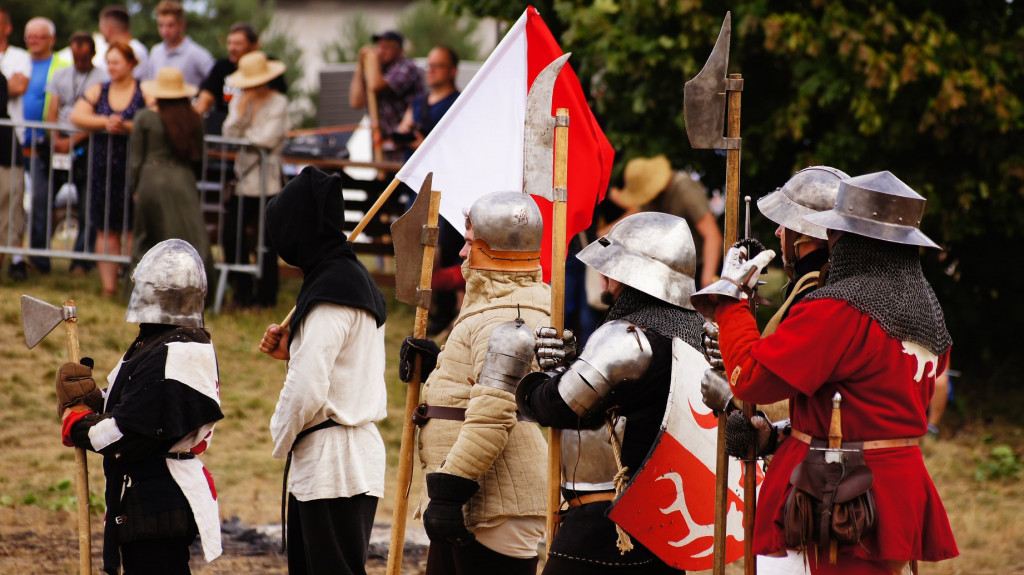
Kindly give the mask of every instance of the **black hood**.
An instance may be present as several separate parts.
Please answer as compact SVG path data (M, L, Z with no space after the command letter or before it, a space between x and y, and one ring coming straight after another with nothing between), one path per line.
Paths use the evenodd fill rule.
M304 280L297 298L296 307L291 324L291 334L297 333L304 317L316 302L326 302L366 310L374 316L378 327L384 324L386 317L386 305L382 294L366 268L357 258L343 230L344 218L344 205L341 176L331 175L311 166L306 168L283 188L281 192L269 201L266 208L266 228L269 242L285 262L301 269L304 275Z

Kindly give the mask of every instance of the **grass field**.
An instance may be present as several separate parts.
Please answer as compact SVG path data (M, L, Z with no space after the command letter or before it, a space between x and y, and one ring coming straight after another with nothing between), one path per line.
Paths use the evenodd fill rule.
M28 282L12 285L5 277L0 289L0 445L4 456L0 469L0 572L64 573L74 571L73 511L75 507L72 451L60 445L53 382L57 367L66 360L64 331L59 327L34 349L25 349L19 299L23 293L57 305L67 298L76 299L82 354L95 358L98 385L106 387L100 376L110 370L137 333L137 325L124 323L125 303L101 298L98 277L77 278L57 271L48 276L32 276ZM950 408L940 441L927 440L923 447L928 467L948 509L962 557L939 564L923 564L921 573L952 574L1024 573L1024 484L1021 480L1024 429L995 419L967 416L972 410L955 402ZM267 324L280 321L290 309L300 282L286 278L277 309L226 313L206 318L219 358L223 420L204 459L217 481L222 519L239 518L244 524L278 523L283 462L270 458L271 443L268 426L284 376L285 365L258 352L257 344ZM413 309L394 301L391 290L385 292L390 305L387 336L389 417L379 426L389 449L387 495L378 509L379 520L390 522L405 389L397 377L398 344L412 329ZM54 547L66 546L70 559L24 569L26 558L37 552L41 560ZM100 502L103 482L99 457L89 455L92 500ZM263 570L249 567L241 563L224 563L252 573L284 573L283 564ZM224 558L207 567L196 565L196 573L229 573L216 567ZM410 510L414 509L422 478L417 468ZM100 529L99 510L93 520L94 533Z

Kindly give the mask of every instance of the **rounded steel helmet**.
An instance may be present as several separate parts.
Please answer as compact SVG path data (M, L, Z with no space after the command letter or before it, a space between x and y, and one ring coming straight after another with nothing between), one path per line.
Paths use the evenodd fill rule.
M124 321L135 323L153 323L204 328L203 314L207 289L207 279L202 259L192 245L182 239L170 239L157 244L144 255L132 274L135 284Z
M835 204L832 210L804 216L807 221L828 229L842 231L895 243L940 249L938 245L919 230L920 222L925 210L926 200L888 171L883 171L841 180Z
M500 271L540 271L540 252L544 226L541 213L533 198L524 193L511 191L491 193L480 198L470 207L469 218L475 236L469 258L469 267L473 269Z
M641 212L627 217L619 222L605 235L579 252L576 257L585 264L607 277L629 286L673 305L691 310L690 296L695 292L696 252L689 226L684 219L666 213L654 212Z
M767 218L777 224L796 232L822 240L827 240L826 229L804 219L803 216L832 209L835 204L840 181L849 178L847 174L837 169L825 166L813 166L798 171L780 188L758 200L757 205L760 212Z

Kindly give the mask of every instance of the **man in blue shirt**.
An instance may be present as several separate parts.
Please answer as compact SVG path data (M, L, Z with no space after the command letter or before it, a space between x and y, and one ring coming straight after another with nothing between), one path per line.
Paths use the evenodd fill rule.
M46 18L37 17L28 21L25 28L26 47L32 59L32 71L27 89L22 98L25 121L43 121L47 110L49 97L46 91L47 84L56 70L67 66L68 62L53 56L56 29L52 21ZM27 129L24 143L26 157L30 158L29 164L32 200L30 239L30 248L46 249L48 242L48 222L50 211L49 200L53 193L50 184L50 148L45 129ZM43 274L50 272L49 258L35 256L29 259L34 267ZM14 259L10 273L12 279L25 279L25 262Z

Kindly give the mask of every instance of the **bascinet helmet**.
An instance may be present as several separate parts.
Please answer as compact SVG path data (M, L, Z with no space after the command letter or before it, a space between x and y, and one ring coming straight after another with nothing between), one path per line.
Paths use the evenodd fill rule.
M777 224L794 231L822 240L827 240L826 228L805 220L803 216L832 209L835 204L840 181L849 178L847 174L837 169L825 166L814 166L798 171L780 188L756 201L758 209L764 216Z
M202 259L192 245L182 239L170 239L157 244L144 255L132 274L135 284L128 306L125 321L133 323L153 323L204 328L203 314L207 289L207 279Z
M609 233L586 247L576 255L579 260L605 276L673 305L692 310L690 296L695 292L696 252L689 226L684 219L668 214L657 212L641 212L624 218L611 229Z
M474 234L474 239L469 258L470 269L501 271L535 271L541 269L540 252L543 233L543 221L541 213L532 197L520 192L495 192L482 197L475 202L470 209L469 215Z
M888 171L884 171L841 180L835 207L831 210L806 216L805 220L828 229L837 230L895 243L927 247L939 249L938 245L919 230L920 222L925 210L926 200Z

